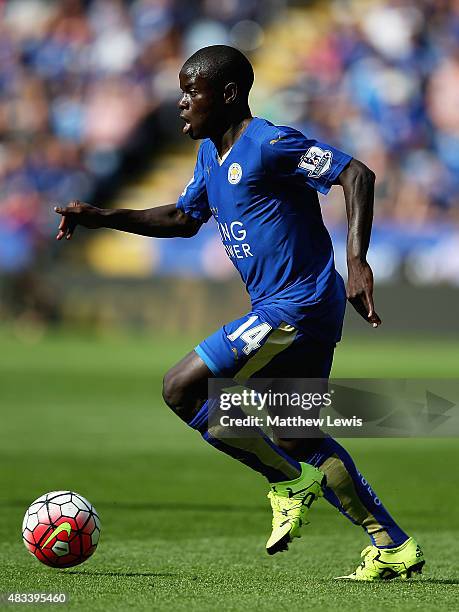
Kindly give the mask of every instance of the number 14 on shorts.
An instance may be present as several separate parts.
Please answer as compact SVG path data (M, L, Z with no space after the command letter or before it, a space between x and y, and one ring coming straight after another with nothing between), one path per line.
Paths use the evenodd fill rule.
M226 337L232 342L239 338L245 343L242 351L247 355L260 347L263 340L272 329L271 325L265 322L251 327L258 319L258 315L252 315L233 332Z

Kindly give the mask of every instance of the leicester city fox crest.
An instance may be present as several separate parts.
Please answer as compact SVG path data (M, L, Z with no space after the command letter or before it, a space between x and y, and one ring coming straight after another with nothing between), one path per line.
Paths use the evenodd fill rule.
M317 178L326 173L330 169L332 161L333 155L330 150L324 150L316 146L314 146L309 148L301 158L298 167L301 169L309 171L307 176Z
M242 177L242 168L240 164L238 163L232 163L229 168L228 171L228 181L232 184L234 185L239 183Z

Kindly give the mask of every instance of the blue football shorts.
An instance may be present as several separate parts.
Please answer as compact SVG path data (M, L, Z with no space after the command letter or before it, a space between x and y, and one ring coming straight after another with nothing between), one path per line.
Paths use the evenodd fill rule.
M231 378L237 381L242 381L251 378L329 378L335 345L318 341L303 331L279 319L279 315L265 307L261 309L257 309L225 325L198 345L194 350L217 378Z

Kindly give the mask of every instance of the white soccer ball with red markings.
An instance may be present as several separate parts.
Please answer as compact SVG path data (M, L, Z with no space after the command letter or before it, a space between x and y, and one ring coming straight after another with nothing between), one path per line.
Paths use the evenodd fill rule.
M100 519L93 505L81 495L70 491L53 491L38 498L32 503L25 514L22 529L23 541L30 553L43 563L49 566L59 568L71 567L82 563L86 560L95 552L100 537Z

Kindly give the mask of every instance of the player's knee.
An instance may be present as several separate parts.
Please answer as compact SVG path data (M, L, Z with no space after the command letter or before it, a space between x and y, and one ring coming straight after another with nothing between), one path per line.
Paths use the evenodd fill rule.
M181 397L180 388L178 383L177 378L173 371L168 371L165 375L163 379L163 384L162 395L165 402L171 409L175 410L179 406Z
M186 384L181 375L173 370L171 370L164 375L162 395L165 402L177 415L184 419L185 408L186 392Z

